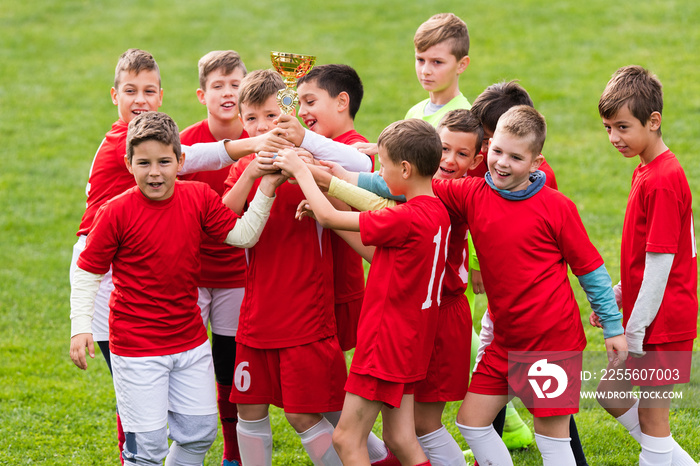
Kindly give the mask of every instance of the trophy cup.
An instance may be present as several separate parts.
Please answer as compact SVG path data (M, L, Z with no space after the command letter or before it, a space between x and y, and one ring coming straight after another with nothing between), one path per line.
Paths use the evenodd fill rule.
M294 111L298 102L298 96L295 88L297 80L307 74L315 64L316 56L289 53L277 52L272 51L271 54L271 60L274 67L284 78L286 87L278 91L277 97L277 101L280 107L285 114L289 114Z

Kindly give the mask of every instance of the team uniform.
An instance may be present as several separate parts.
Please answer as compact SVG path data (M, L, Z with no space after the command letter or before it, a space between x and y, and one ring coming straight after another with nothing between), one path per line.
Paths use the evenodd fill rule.
M177 181L172 197L164 201L150 201L135 187L107 202L98 213L77 266L91 273L104 274L112 264L115 289L110 300L110 350L115 357L115 391L125 432L139 432L164 427L168 410L190 415L216 414L213 366L206 332L197 305L196 279L200 266L199 249L203 233L223 242L239 217L223 205L216 193L203 183ZM174 387L184 379L188 383L178 387L180 396L170 396L165 404L152 402L163 398L163 393L156 393L163 385L150 386L140 382L139 371L133 369L148 358L172 359L176 355L183 355L181 359L188 360L187 353L196 356L183 367L184 371L166 370ZM142 379L151 375L148 369Z
M428 196L418 196L404 204L376 211L369 211L360 213L360 231L363 244L377 246L373 258L358 329L358 341L351 367L346 390L370 400L380 400L392 406L399 406L403 393L411 393L412 384L425 378L434 341L450 224L448 215L439 199ZM368 377L380 383L373 386L386 387L388 382L399 388L383 394L367 385Z
M357 328L365 290L365 280L362 259L347 243L334 232L331 232L331 245L333 252L333 267L335 302L335 316L338 334L338 340L342 350L347 351L355 347L357 340ZM351 145L358 142L369 142L366 138L356 131L352 130L332 139L342 144Z
M433 185L434 192L445 204L449 212L469 226L478 255L495 330L493 341L487 348L473 375L469 388L471 392L490 395L507 395L509 386L522 400L532 400L533 394L527 386L509 378L509 366L532 365L538 357L514 352L548 352L548 359L575 366L578 362L576 355L584 349L586 341L576 300L568 279L567 264L577 276L588 274L603 265L603 260L589 239L574 204L560 193L545 186L527 199L516 201L504 199L482 179L469 177L452 181L434 180ZM580 379L569 380L566 394L575 406L547 409L529 408L535 417L577 413ZM478 251L489 251L485 255Z
M305 198L299 186L285 183L277 189L278 197L272 207L270 216L257 244L246 251L248 264L246 275L244 299L242 303L237 338L236 372L230 399L233 403L254 404L275 404L288 412L315 413L341 410L344 398L343 385L346 378L345 360L337 340L334 313L333 270L330 231L324 229L314 220L308 218L298 221L294 218L297 206ZM252 154L241 159L232 168L225 186L232 187L256 154ZM251 201L260 180L256 180L247 201Z
M644 275L646 253L675 254L658 314L645 333L643 347L649 356L639 360L628 358L627 368L678 368L682 377L673 380L653 378L634 380L632 384L650 386L689 382L690 355L697 332L698 300L697 295L697 256L692 209L692 197L685 174L674 154L669 150L658 156L647 165L639 165L634 172L623 227L621 249L621 270L623 322L626 327L638 296ZM671 358L664 358L662 352L674 352Z
M429 123L434 127L437 127L441 119L449 112L456 109L470 109L471 105L466 97L461 92L433 114L427 115L425 113L426 106L430 103L430 98L426 99L413 106L406 114L404 119L410 119L412 118L421 119Z

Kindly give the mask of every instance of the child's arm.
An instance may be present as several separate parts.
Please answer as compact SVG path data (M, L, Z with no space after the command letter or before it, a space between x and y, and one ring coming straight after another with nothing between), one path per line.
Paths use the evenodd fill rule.
M71 283L71 294L70 298L71 312L71 330L70 357L76 366L83 370L87 370L87 360L85 354L86 347L90 357L94 359L95 353L91 326L94 309L94 302L104 275L91 273L78 267L75 271Z
M263 176L255 196L247 210L240 219L238 219L233 229L229 232L227 237L224 242L230 245L243 248L248 248L254 246L258 241L263 230L270 213L274 198L276 188L286 181L287 177L280 174L267 174Z
M276 128L268 132L254 137L234 140L225 140L225 148L228 155L234 161L252 153L268 152L273 153L286 148L291 148L295 145L281 137L282 130Z
M289 115L281 115L278 120L278 128L286 131L286 138L294 144L307 150L313 154L316 159L337 162L345 168L352 171L360 172L364 171L369 173L373 168L370 158L355 148L332 140L302 127L296 117Z
M599 318L603 328L605 343L609 361L614 362L615 367L626 360L628 350L621 321L622 316L617 307L610 277L604 265L602 265L593 271L577 277L581 286L585 292L593 310Z
M335 209L317 186L311 173L304 163L293 150L282 150L274 162L274 166L281 169L291 176L295 177L305 196L310 207L319 223L325 228L354 231L359 231L359 212L346 211L342 212Z
M675 255L670 253L656 253L646 252L645 265L642 284L625 330L625 334L630 353L636 357L644 356L643 341L647 327L653 322L657 315L664 295L666 286Z
M256 154L256 156L247 167L233 186L222 199L224 204L240 216L243 213L247 197L253 187L256 180L266 174L276 172L278 169L272 166L273 157L268 154L263 153L261 154Z
M482 276L481 275L479 262L476 253L471 234L468 234L468 244L469 256L468 263L471 283L474 294L481 294L485 293Z
M396 201L379 196L369 191L363 189L332 176L328 190L328 194L346 203L356 209L361 211L372 210L376 210L387 207L391 207L397 205Z
M401 202L405 202L406 198L403 195L397 196L392 195L386 183L377 171L372 173L358 173L357 186L381 196Z

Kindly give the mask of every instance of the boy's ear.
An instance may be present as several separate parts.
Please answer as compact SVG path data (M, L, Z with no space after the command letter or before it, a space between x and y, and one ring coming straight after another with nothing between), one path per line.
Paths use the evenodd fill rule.
M533 173L538 170L540 166L543 162L544 158L542 154L539 154L533 159L530 170L530 173Z
M196 94L198 99L201 104L206 105L205 96L204 98L205 91L200 88L199 87L196 91Z
M181 154L180 158L178 162L178 173L183 170L185 159L185 152L181 152Z
M111 98L114 105L118 105L118 103L116 98L117 94L117 91L113 86L110 91Z
M125 155L124 158L125 164L129 172L129 173L133 174L133 172L131 162L128 157L128 155Z
M655 111L651 113L648 123L650 124L650 130L653 131L658 131L661 125L662 116L661 116L660 112L656 111Z
M408 161L404 160L401 162L402 170L402 178L404 179L408 179L411 175L412 171L412 167L410 163Z
M467 54L459 60L457 69L457 73L460 74L464 72L468 66L470 62L470 58Z
M349 107L350 100L349 95L347 92L343 91L338 94L337 99L337 108L339 113L342 112Z
M478 154L476 154L472 162L472 163L468 169L471 170L475 169L476 167L480 165L483 160L484 156L480 151Z

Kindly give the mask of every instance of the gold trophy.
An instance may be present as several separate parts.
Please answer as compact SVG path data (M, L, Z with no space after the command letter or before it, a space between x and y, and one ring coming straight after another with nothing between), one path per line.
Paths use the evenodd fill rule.
M315 63L316 56L289 53L277 52L272 51L271 54L271 60L274 67L284 78L286 88L280 89L277 95L277 101L280 107L285 114L289 114L294 111L298 102L298 98L296 90L296 84L297 80L305 75L311 70Z

